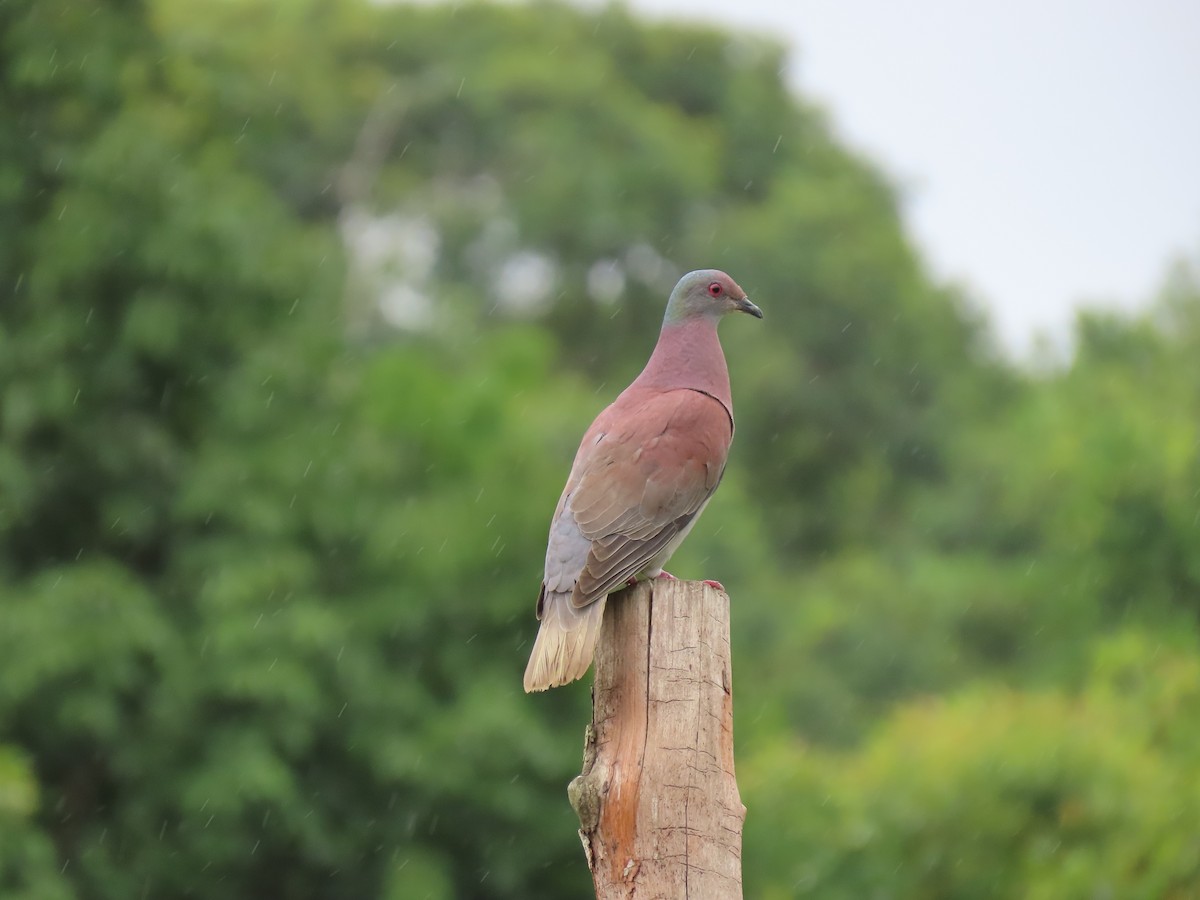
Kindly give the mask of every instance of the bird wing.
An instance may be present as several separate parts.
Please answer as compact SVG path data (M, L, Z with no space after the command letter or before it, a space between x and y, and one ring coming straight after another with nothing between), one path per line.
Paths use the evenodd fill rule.
M584 438L552 532L552 544L556 529L563 533L563 544L575 544L569 556L578 560L585 541L588 549L578 572L571 603L580 608L604 596L647 567L694 518L717 487L723 473L733 429L732 416L721 402L700 391L682 389L625 394L598 418Z

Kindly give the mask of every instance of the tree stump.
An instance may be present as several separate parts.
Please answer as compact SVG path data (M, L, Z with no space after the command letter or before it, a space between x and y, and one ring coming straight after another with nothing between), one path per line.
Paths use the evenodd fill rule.
M596 653L592 722L587 730L583 772L570 783L568 794L581 822L580 833L598 900L741 898L741 839L745 813L734 775L728 595L704 583L656 579L609 598Z

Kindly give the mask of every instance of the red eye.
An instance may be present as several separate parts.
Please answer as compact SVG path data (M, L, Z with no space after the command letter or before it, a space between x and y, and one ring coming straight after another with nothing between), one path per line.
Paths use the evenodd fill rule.
M723 290L722 286L717 282L712 282L708 287L708 291L712 297L716 297L720 296Z

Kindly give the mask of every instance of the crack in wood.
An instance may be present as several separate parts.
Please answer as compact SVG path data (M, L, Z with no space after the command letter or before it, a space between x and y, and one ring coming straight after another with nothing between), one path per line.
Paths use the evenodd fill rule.
M599 900L631 900L635 897L741 898L741 831L745 816L733 770L731 673L728 634L728 596L699 582L655 581L611 597L597 649L592 723L586 734L583 772L568 786L568 794L581 822L580 835Z

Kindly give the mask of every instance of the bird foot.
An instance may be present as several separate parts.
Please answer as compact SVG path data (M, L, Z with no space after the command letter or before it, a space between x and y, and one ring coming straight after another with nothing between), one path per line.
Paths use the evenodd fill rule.
M654 576L657 579L678 580L675 576L665 571L661 571L658 575ZM626 585L630 587L634 586L639 583L638 578L631 576L626 579Z
M711 580L704 580L703 583L718 590L724 591L725 589L723 585L719 581Z

